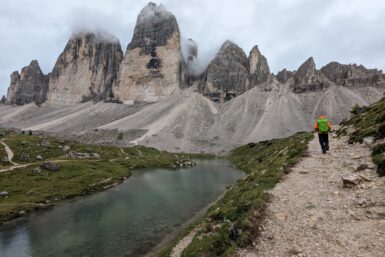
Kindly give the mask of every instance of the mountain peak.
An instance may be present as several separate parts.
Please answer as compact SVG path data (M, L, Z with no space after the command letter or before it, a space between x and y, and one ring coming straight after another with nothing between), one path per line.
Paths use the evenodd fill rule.
M313 57L310 57L300 66L295 74L295 79L296 83L300 83L304 81L304 80L308 80L310 77L314 76L316 71L316 66Z

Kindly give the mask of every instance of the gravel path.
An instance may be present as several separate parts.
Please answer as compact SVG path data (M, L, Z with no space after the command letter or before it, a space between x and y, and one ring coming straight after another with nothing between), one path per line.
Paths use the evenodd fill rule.
M364 145L348 145L345 139L331 139L331 152L325 155L321 155L317 137L309 144L309 156L304 158L271 192L271 196L266 212L266 216L259 228L261 233L251 249L240 250L235 256L241 257L306 256L360 256L381 257L385 256L385 178L378 177L371 161L369 147ZM359 184L348 187L343 186L342 177L349 178ZM362 163L368 167L362 166L358 168Z
M18 165L18 164L12 161L14 154L10 147L5 143L3 142L5 141L0 140L0 144L2 144L3 145L8 156L8 159L10 163L14 165Z

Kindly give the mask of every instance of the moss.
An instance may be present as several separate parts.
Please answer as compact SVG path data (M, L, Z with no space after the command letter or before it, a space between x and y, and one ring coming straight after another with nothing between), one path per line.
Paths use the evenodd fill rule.
M274 187L284 172L286 170L303 156L307 149L307 144L314 136L309 133L299 133L291 137L283 139L278 139L257 143L253 143L234 149L229 157L236 166L248 175L239 181L227 191L223 198L211 207L207 212L194 226L202 227L191 243L184 251L182 256L231 256L238 247L248 247L257 234L256 224L261 217L263 206L267 198L267 191ZM167 253L170 253L170 246ZM164 253L160 256L166 256Z

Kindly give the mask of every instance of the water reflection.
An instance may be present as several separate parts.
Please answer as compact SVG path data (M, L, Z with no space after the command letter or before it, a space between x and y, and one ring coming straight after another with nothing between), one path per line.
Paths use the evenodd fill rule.
M161 169L154 169L135 173L127 182L110 190L90 196L77 199L57 206L51 210L33 215L23 220L0 227L0 256L5 257L40 257L53 256L57 257L66 256L94 256L142 256L159 243L167 235L175 231L209 203L214 201L225 189L229 185L233 183L244 174L228 166L226 161L220 160L212 161L203 161L195 168L176 171Z

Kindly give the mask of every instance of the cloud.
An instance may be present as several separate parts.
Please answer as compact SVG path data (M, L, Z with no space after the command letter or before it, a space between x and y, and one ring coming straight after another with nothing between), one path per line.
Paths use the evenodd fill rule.
M228 0L216 1L194 0L187 1L173 0L158 1L176 15L183 39L192 38L199 44L198 57L200 65L206 66L215 55L224 41L228 39L238 44L248 54L253 46L257 45L268 60L272 71L276 73L283 68L294 70L310 56L314 56L318 69L330 61L338 61L342 63L359 63L372 68L385 69L385 7L385 2L380 0L260 0ZM131 38L137 17L141 9L149 2L144 0L112 0L108 1L98 0L72 0L62 1L40 0L0 0L0 95L5 94L9 83L9 76L13 70L19 70L33 59L37 59L46 74L51 71L57 58L63 49L72 32L84 29L104 30L120 39L124 51Z

